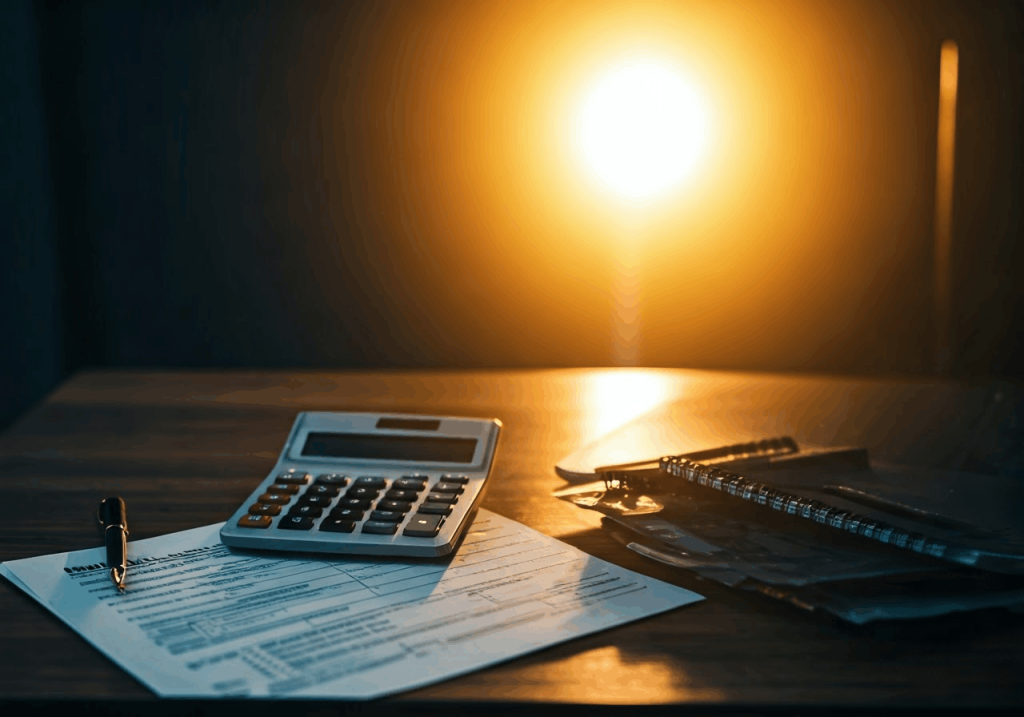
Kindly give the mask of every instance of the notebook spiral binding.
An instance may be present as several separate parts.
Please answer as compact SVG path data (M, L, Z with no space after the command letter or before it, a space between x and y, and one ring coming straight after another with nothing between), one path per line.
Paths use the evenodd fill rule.
M949 549L947 544L936 539L849 511L844 510L813 499L803 498L713 466L705 466L680 456L670 456L659 459L659 468L663 472L709 488L783 512L887 544L937 558L943 558Z

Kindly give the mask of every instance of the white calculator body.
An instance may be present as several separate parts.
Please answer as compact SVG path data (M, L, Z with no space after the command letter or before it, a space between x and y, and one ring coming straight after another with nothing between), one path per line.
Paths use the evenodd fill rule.
M324 412L299 413L275 467L227 521L219 534L226 545L255 549L387 556L434 557L450 554L470 522L480 502L493 461L501 424L497 419L487 419L397 414Z

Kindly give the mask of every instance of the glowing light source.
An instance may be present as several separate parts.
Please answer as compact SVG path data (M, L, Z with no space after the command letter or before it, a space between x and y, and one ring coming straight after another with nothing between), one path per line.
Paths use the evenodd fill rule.
M940 59L940 89L937 148L935 217L934 228L934 271L933 286L936 335L935 368L940 373L946 370L950 357L950 333L949 328L951 304L951 275L950 260L952 249L952 217L956 118L958 79L958 46L954 41L948 40L942 44Z
M708 126L705 108L696 90L669 68L654 61L638 61L617 68L602 79L585 100L580 116L579 135L580 147L585 159L601 181L625 197L633 199L650 197L666 190L679 182L692 171L704 147Z

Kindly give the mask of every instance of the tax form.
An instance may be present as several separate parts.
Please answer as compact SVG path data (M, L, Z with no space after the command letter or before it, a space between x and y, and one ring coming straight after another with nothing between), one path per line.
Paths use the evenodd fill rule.
M372 698L435 682L570 639L702 600L700 595L618 567L486 510L481 510L455 557L448 563L260 554L228 548L219 541L220 524L130 543L127 589L122 596L110 581L102 548L18 560L0 564L3 574L158 695L180 697L237 696L265 697Z

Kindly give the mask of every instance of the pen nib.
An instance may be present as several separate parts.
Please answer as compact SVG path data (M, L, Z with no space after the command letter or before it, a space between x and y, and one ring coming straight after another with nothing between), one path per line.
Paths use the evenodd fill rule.
M120 567L111 568L110 575L111 579L119 591L119 592L123 594L125 590L125 586L126 570Z

